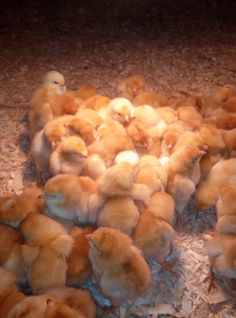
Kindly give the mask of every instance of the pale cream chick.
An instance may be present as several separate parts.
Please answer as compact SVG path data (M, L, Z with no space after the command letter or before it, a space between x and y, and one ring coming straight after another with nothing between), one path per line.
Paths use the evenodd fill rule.
M78 224L85 224L90 223L94 224L96 218L96 214L99 208L103 205L104 201L101 197L97 195L98 190L96 183L92 178L86 177L79 177L74 174L61 174L49 179L45 185L44 191L46 204L46 209L47 213L62 219L71 220Z
M128 163L135 167L138 164L139 160L139 156L136 151L131 151L127 150L129 151L123 151L117 154L117 156L115 158L115 163L118 164L122 162Z
M211 208L210 207L215 204L218 197L220 187L221 187L229 183L235 185L236 175L236 158L230 158L232 159L218 161L212 168L204 181L201 182L198 187L195 195L196 205L199 210Z
M101 227L92 234L87 236L89 241L90 247L89 256L91 260L94 273L103 295L112 301L113 305L117 305L129 300L132 300L143 295L151 286L151 272L139 249L132 244L132 240L125 234L113 229Z
M87 155L88 153L86 145L83 139L78 136L72 136L64 139L55 149L50 156L49 161L49 169L52 175L56 175L62 173L72 173L79 174L82 170L83 166L83 162L87 159Z
M140 93L146 90L147 88L147 84L145 80L142 76L138 75L135 75L125 78L118 83L117 90L121 95L122 96L131 100L137 96Z
M135 109L132 104L128 99L120 97L111 100L107 106L99 111L99 115L103 118L103 120L109 119L109 118L117 121L124 125L128 124L135 116Z
M133 200L129 197L123 196L125 197L116 197L107 199L104 205L99 212L98 216L97 225L100 227L110 227L116 229L129 235L131 235L134 229L138 222L140 216L139 211L135 204Z
M171 253L172 247L172 241L175 236L175 232L170 224L158 218L155 214L151 212L147 209L147 211L143 212L140 217L139 221L134 231L133 238L134 244L142 250L143 254L146 259L153 259L160 263L165 262L166 257Z
M83 228L75 226L71 230L70 234L73 238L74 242L72 249L67 259L67 263L68 267L67 272L67 285L75 287L82 286L80 285L87 282L91 274L91 265L90 261L88 257L89 249L89 245L86 236L94 231L94 229L90 227L85 227Z

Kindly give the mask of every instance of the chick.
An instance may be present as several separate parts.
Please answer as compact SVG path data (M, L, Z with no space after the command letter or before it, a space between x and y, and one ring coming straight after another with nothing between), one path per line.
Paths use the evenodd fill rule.
M235 94L227 98L227 100L222 103L222 108L227 112L231 113L235 113L236 111L236 96Z
M145 91L140 93L134 98L133 102L135 106L146 105L144 104L149 105L155 108L157 108L167 105L168 101L168 98L163 94L158 93L154 93L147 91Z
M73 243L73 239L67 233L63 226L59 223L43 214L32 213L27 215L27 216L21 224L20 228L25 240L26 244L40 246L48 246L57 253L62 255L63 257L67 257L71 251Z
M4 267L4 269L5 269L13 273L18 281L19 282L23 279L24 269L22 256L21 251L21 245L23 242L23 238L19 232L3 224L0 224L0 265Z
M203 112L204 116L210 116L218 111L219 108L221 108L223 102L227 101L228 98L233 95L233 93L232 89L229 88L224 86L215 86L209 90L209 92L202 97L203 101Z
M109 104L110 100L108 97L96 94L96 95L93 96L87 99L85 103L86 107L86 108L90 108L96 111L98 111L100 109L105 107Z
M147 264L141 254L140 250L133 245L131 239L125 234L113 229L101 227L91 234L87 236L89 241L90 247L89 256L91 260L94 273L103 294L112 301L113 305L120 304L128 300L131 300L141 296L151 287L151 272Z
M117 156L115 158L115 163L118 164L122 162L128 163L135 167L138 164L139 158L138 154L134 151L132 151L126 150L128 151L123 151L117 154Z
M74 174L62 174L54 177L47 181L44 189L46 205L45 207L48 214L58 217L61 219L70 220L76 223L81 225L89 223L95 224L94 223L96 220L96 214L98 210L103 204L104 200L97 195L97 189L96 182L92 179L88 177L79 177Z
M225 149L227 157L236 157L236 128L229 130L221 130L221 131L225 145Z
M101 124L97 130L97 139L99 139L99 140L110 136L114 134L123 135L121 136L126 136L126 131L122 124L115 120L111 119L107 119Z
M179 119L186 123L194 130L199 128L202 122L202 117L201 115L194 106L182 106L177 108L177 112Z
M39 197L43 191L39 187L34 186L29 188L25 188L21 194L17 196L12 196L5 204L0 207L0 222L2 222L10 225L13 227L19 227L20 223L28 214L32 212L36 213L40 213L43 211L43 207L44 201Z
M134 202L131 198L123 196L125 197L116 197L108 199L100 210L97 223L99 227L109 227L114 228L129 235L131 235L139 219L139 211Z
M225 147L225 143L221 131L213 126L205 124L202 124L200 128L200 137L205 145L209 148L207 150L207 153L213 155L220 153L222 153Z
M86 236L87 234L91 234L94 230L89 227L81 228L76 226L71 229L70 235L73 237L74 243L72 249L68 257L67 262L68 267L67 272L67 285L77 287L87 282L90 276L91 272L91 266L89 258L88 259L89 245Z
M13 308L19 303L21 303L26 297L25 295L18 290L15 276L11 273L8 272L1 267L0 268L0 278L1 282L0 293L0 316L3 317L9 317L8 315L12 309Z
M33 292L36 293L41 292L47 289L62 286L64 286L66 282L67 265L65 257L62 253L58 253L55 248L52 249L49 245L47 246L44 244L40 246L34 246L26 245L22 246L22 252L25 265L26 265L27 277L28 282Z
M60 288L56 288L47 290L47 294L58 299L63 301L69 306L83 315L84 316L80 318L86 317L89 318L95 318L96 312L96 307L94 302L89 292L81 289L70 288L66 287L62 287Z
M134 147L132 140L126 135L119 133L115 132L105 136L99 140L97 140L88 146L88 149L89 155L96 154L100 156L104 161L106 165L107 166L111 166L117 154L125 150L135 150ZM109 149L109 151L106 150Z
M85 161L84 159L82 170L80 174L82 176L87 176L95 180L99 178L105 171L106 169L106 165L103 159L97 154L93 154L89 156L88 157Z
M198 187L195 195L196 205L199 210L211 208L210 207L215 204L218 197L219 189L223 186L229 183L231 184L235 184L236 166L236 158L230 158L232 159L218 161L212 168L204 181L201 182Z
M148 186L151 191L151 193L162 191L164 191L167 185L167 174L166 169L162 167L158 160L157 161L155 157L153 157L153 161L150 159L148 163L146 159L147 157L151 158L152 157L150 155L146 155L141 158L137 167L137 172L134 179L134 182L144 184Z
M143 123L142 123L136 119L132 119L126 128L127 135L131 138L133 143L136 149L137 147L138 151L140 148L146 150L149 144L149 140L150 140L149 136L148 131Z
M170 107L166 106L164 107L160 107L156 109L157 112L164 121L168 124L172 124L176 121L178 120L178 115L176 111Z
M122 96L131 100L137 96L140 93L146 90L147 86L147 84L143 77L139 75L134 75L121 80L118 84L117 89L118 93L121 93L121 97Z
M47 178L48 178L49 174L49 159L52 151L52 147L50 143L45 136L43 130L42 130L38 132L37 132L34 137L32 141L31 148L31 154L35 164L36 168L36 179L38 184L44 183Z
M220 218L221 216L228 215L236 215L236 186L234 185L228 185L228 184L224 186L219 190L219 196L216 203L217 217Z
M79 89L75 91L75 96L86 100L87 99L95 95L96 95L96 88L92 85L88 83L84 84L82 84L79 88Z
M53 112L50 106L50 100L54 94L63 94L64 90L64 78L62 74L56 71L49 71L45 76L42 83L41 87L36 90L31 101L31 107L28 114L30 129L31 136L34 136L34 134L42 129L46 122L53 118Z
M83 165L84 160L86 160L88 152L87 151L86 145L83 139L77 136L72 136L63 140L53 152L50 156L49 161L49 169L52 175L56 175L60 173L74 173L78 174L82 171Z
M134 244L142 250L143 254L146 259L154 259L160 263L164 263L167 256L171 253L172 247L172 241L175 236L175 232L170 224L160 219L154 214L148 210L141 214L139 221L134 231L133 238Z
M94 129L97 129L101 124L102 126L103 121L101 117L96 110L95 110L88 108L81 108L76 114L77 117L79 118L83 118L87 120L92 125Z
M97 184L98 184L99 192L103 195L108 197L119 196L126 196L128 192L130 192L133 186L133 181L135 173L135 171L134 167L130 164L125 162L121 162L121 163L115 165L107 169L102 176L98 179Z
M128 99L120 97L121 98L115 98L111 100L106 108L102 109L99 113L103 119L104 121L108 118L114 119L124 125L130 122L130 120L134 118L135 116L135 109L132 104Z
M77 115L77 117L71 120L66 126L69 130L71 134L75 134L80 136L84 141L87 144L89 144L93 142L96 138L96 129L93 124L93 123L90 122L90 120L81 116Z
M221 114L211 117L209 117L205 118L204 122L215 126L220 129L230 130L235 128L236 126L236 115L233 113L221 113Z
M175 219L175 203L172 197L172 196L165 192L156 192L151 196L150 203L148 207L148 211L154 215L159 219L164 221L172 226L173 226Z
M217 216L216 231L217 231L224 234L236 234L236 186L232 185L226 185L220 189L218 199L216 203Z
M212 239L208 241L206 247L208 256L210 260L210 264L214 272L223 277L234 279L236 278L236 266L235 262L236 254L235 256L236 247L236 236L232 235L216 234Z

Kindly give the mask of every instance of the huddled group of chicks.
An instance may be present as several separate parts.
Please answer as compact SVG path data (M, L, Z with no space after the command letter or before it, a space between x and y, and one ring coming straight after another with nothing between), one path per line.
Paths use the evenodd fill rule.
M151 91L145 80L139 75L129 77L121 81L117 87L118 97L112 99L97 93L96 88L89 84L81 85L78 90L66 90L63 75L52 70L44 77L42 85L37 89L32 99L29 114L31 145L31 156L36 164L38 187L26 188L20 195L6 194L0 198L0 266L0 276L2 283L0 290L0 316L9 318L38 317L83 317L94 318L96 313L95 303L88 291L81 289L91 279L99 287L101 294L115 305L134 300L148 291L152 284L151 271L147 261L154 260L164 268L170 269L165 261L172 251L172 242L175 236L174 223L181 222L181 214L194 193L197 210L207 209L216 204L218 218L213 239L206 245L213 271L230 278L236 278L236 166L236 94L232 89L221 86L215 87L203 96L194 96L184 91L174 92L168 95ZM29 291L30 296L23 295L18 285Z

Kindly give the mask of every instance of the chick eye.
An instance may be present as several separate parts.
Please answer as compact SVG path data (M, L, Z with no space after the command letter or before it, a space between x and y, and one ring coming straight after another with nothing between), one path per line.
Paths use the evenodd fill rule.
M60 84L56 81L52 82L57 85Z

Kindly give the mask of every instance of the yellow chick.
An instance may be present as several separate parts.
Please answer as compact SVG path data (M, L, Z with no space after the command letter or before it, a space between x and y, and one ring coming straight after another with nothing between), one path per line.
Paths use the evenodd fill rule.
M101 125L102 125L103 121L101 117L96 110L95 110L88 108L80 108L76 114L77 117L80 118L84 118L90 122L91 125L92 123L93 128L96 129Z
M151 191L151 193L162 191L164 191L167 185L167 179L168 177L166 169L162 167L158 160L153 156L153 157L153 159L151 155L146 155L142 157L141 158L137 167L137 172L135 176L134 181L135 183L139 183L147 185Z
M175 203L171 195L165 192L156 192L151 196L150 203L148 207L148 211L154 215L159 219L164 221L172 226L173 226L175 219Z
M19 282L23 279L24 269L22 256L21 251L21 245L23 242L23 238L21 234L17 231L6 225L2 224L0 224L0 265L4 267L4 269L5 269L13 273L18 281Z
M213 155L220 153L222 153L225 148L225 143L223 138L222 131L213 126L205 124L202 124L200 128L200 137L205 145L209 148L207 148L207 153Z
M45 138L44 131L42 130L38 132L37 132L34 137L32 141L31 148L31 154L35 164L36 168L36 179L38 184L44 183L47 178L48 178L49 174L49 159L52 151L52 147L50 143L46 137Z
M236 158L230 158L232 159L218 161L212 168L204 181L201 182L198 187L195 195L196 205L199 210L209 209L211 206L215 204L218 197L220 187L221 187L229 183L231 184L235 184L236 174Z
M88 177L79 177L74 174L61 174L49 179L45 185L44 190L44 195L46 204L45 207L46 212L49 214L65 220L70 220L78 224L85 224L90 223L94 224L96 221L96 214L99 208L103 205L104 201L101 197L97 195L97 187L96 182L92 179Z
M78 136L71 136L63 140L58 146L51 154L49 160L49 169L52 175L56 175L62 173L73 173L78 174L82 171L84 159L85 161L88 153L85 142Z
M220 188L219 193L219 195L216 204L217 216L218 218L225 215L236 215L236 185L230 185L228 184Z
M135 106L146 105L144 104L149 105L155 108L159 108L161 105L161 107L166 106L168 102L168 98L163 94L150 92L149 91L145 91L140 93L134 98L133 102Z
M177 112L179 119L186 123L194 130L199 128L202 122L202 117L201 115L194 106L182 106L177 108Z
M53 118L53 112L50 106L50 100L53 95L58 94L63 94L64 90L65 90L64 85L64 78L62 74L56 71L50 71L44 76L42 86L36 90L31 101L31 105L28 116L29 120L31 136L33 136L38 131L42 129L46 122Z
M24 189L20 195L12 195L5 203L0 206L0 222L4 223L16 228L20 225L21 221L31 212L37 213L41 213L43 210L44 201L40 197L42 190L35 186L31 187L28 187Z
M1 282L0 293L0 316L3 317L9 317L9 315L8 315L11 311L17 304L22 302L26 297L25 295L18 290L15 276L11 273L0 267L0 278Z
M225 112L218 115L211 117L206 117L204 121L205 123L213 125L219 129L231 130L235 128L236 126L236 115L233 113L227 113Z
M236 278L236 265L235 261L236 255L235 253L236 249L236 236L232 235L216 234L212 239L207 242L206 250L210 260L210 265L214 272L223 277L234 279Z
M122 96L131 100L135 98L138 94L146 90L147 86L147 84L143 77L139 75L134 75L121 80L118 84L117 89L118 93Z
M103 159L97 154L93 154L89 156L88 157L87 159L83 161L83 165L82 170L80 174L82 176L87 176L95 180L99 178L105 171L106 169L106 165Z
M131 138L124 134L115 132L105 136L99 140L95 140L92 144L88 145L88 149L89 155L96 154L100 156L108 167L112 165L117 154L125 150L135 150Z
M151 272L139 249L134 246L131 239L125 234L114 229L101 227L91 234L87 235L90 246L89 258L90 257L92 263L93 271L98 282L103 295L112 301L113 305L117 305L129 300L132 300L143 295L151 286Z
M150 142L150 138L148 132L148 131L144 124L134 118L134 119L130 121L130 122L126 128L127 135L130 137L136 149L140 150L140 148L146 150Z
M59 287L61 288L56 288L47 290L47 295L49 295L63 301L69 306L73 309L82 314L82 316L77 317L79 318L85 318L83 317L91 318L95 318L96 314L96 306L89 292L81 289L70 288L66 287ZM57 318L58 316L54 317Z
M229 130L221 130L222 134L226 149L225 150L228 158L236 157L236 128Z
M138 154L134 151L126 150L128 151L123 151L117 154L117 156L115 158L115 163L118 164L122 162L128 163L135 167L138 163L139 162L139 158Z
M134 202L130 197L124 197L119 197L109 198L99 212L98 219L97 223L99 227L109 227L114 228L129 235L131 235L139 219L139 211Z
M27 245L23 245L22 248L23 257L25 265L26 265L27 277L28 282L33 292L34 293L38 293L43 291L47 289L65 285L66 281L67 264L66 262L65 255L57 252L54 247L53 250L49 245L33 246Z
M98 110L105 107L109 104L110 100L107 96L104 96L102 95L97 94L87 99L85 103L86 107L92 109L96 111L100 111Z
M154 259L160 263L164 263L167 256L171 253L172 247L172 241L175 236L175 232L170 224L160 219L154 214L148 210L141 214L139 221L134 231L133 238L134 244L142 250L143 254L146 259Z
M231 113L235 113L236 111L236 96L235 94L227 98L227 100L223 102L222 106L223 110L225 110L227 112Z
M89 227L82 228L75 226L71 230L70 234L73 238L74 242L72 249L68 257L67 262L68 267L67 272L67 284L70 286L77 287L87 282L91 274L91 265L88 257L89 249L88 239L87 241L86 235L91 234L94 230L93 228Z
M50 218L45 215L36 213L32 213L27 215L27 217L22 221L20 229L25 240L26 244L40 246L38 247L44 246L48 246L57 253L62 255L63 257L67 257L71 251L73 243L73 240L62 225L56 221Z
M176 111L170 107L166 106L164 107L160 107L156 109L157 112L160 116L168 125L173 123L178 120L178 115Z
M79 88L79 89L74 92L75 96L81 98L85 100L95 95L96 95L96 88L92 85L88 83L84 84L82 84Z

